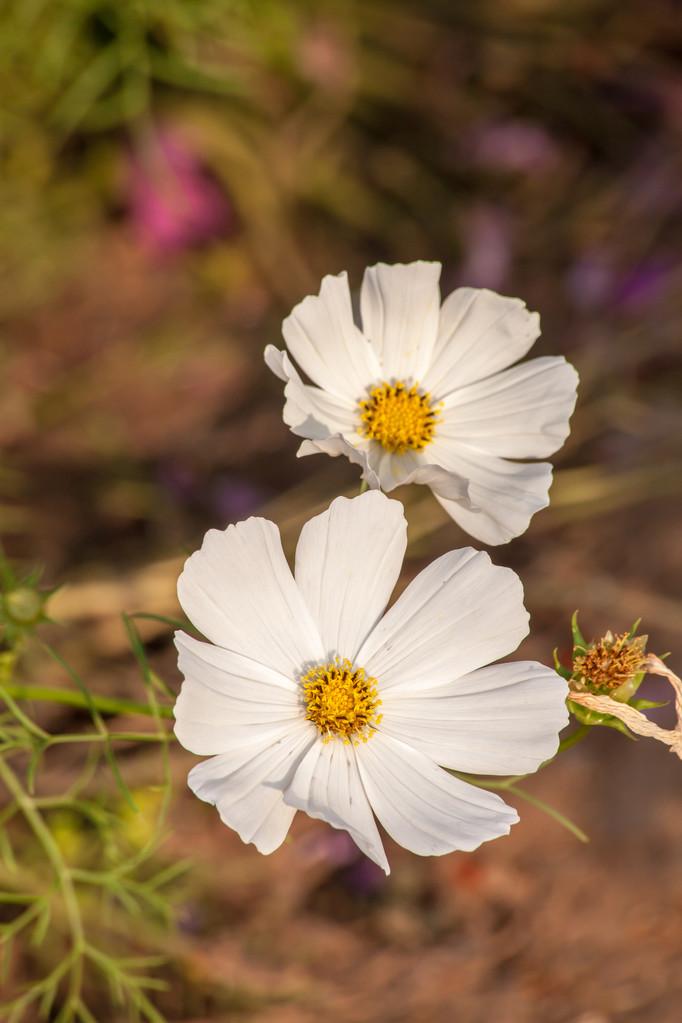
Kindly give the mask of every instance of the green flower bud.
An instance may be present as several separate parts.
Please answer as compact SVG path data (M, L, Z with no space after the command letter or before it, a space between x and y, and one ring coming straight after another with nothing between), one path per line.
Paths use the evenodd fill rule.
M36 590L26 586L22 586L3 594L3 603L6 618L13 624L22 627L34 625L41 619L45 602L45 595Z

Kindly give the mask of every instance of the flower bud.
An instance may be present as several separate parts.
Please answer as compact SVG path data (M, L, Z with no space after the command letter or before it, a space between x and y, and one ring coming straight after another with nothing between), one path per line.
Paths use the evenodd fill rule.
M34 625L41 619L45 603L45 595L34 589L27 586L21 586L3 594L3 605L6 618L14 625L24 627Z

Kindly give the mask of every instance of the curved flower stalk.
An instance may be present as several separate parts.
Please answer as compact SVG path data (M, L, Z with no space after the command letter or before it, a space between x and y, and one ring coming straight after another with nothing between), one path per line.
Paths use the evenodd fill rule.
M561 357L543 357L513 366L528 352L540 334L538 314L529 312L521 299L504 297L486 289L458 288L440 304L440 263L419 261L409 264L377 265L365 271L360 298L362 330L354 323L347 273L323 278L319 295L306 297L282 323L287 349L313 384L305 384L286 352L269 345L264 352L268 367L285 382L284 422L303 439L298 454L344 455L362 468L363 479L372 488L388 492L406 483L427 484L449 515L468 533L488 544L501 544L525 531L533 514L547 505L553 467L547 462L524 462L519 459L544 458L555 452L565 441L576 398L577 372Z
M297 809L348 832L362 851L388 873L389 867L374 817L396 842L422 856L470 849L508 832L518 815L497 796L448 773L454 771L491 775L521 775L531 772L557 752L558 733L567 722L566 685L553 670L533 661L490 664L515 649L529 629L520 580L510 569L494 566L487 554L469 548L442 555L415 578L387 612L385 608L399 576L406 545L406 523L401 504L374 490L353 499L337 498L325 512L304 524L298 543L293 575L285 560L276 525L258 517L205 535L202 547L188 559L178 585L179 598L189 618L209 642L201 642L180 631L175 635L184 682L175 709L175 735L190 752L211 757L191 770L188 783L198 797L216 806L224 823L265 854L274 851L285 839Z

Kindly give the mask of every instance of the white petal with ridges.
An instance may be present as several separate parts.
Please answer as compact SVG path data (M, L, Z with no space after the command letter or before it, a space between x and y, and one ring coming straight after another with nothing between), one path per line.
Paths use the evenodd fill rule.
M336 738L326 742L319 740L312 746L300 763L295 774L282 793L287 804L303 811L311 817L325 821L334 827L348 831L362 852L375 862L388 874L389 868L383 847L363 786L357 766L355 747Z
M309 296L299 303L284 321L282 330L288 349L306 375L317 385L337 397L356 403L365 396L369 386L380 378L379 362L370 344L354 323L347 274L343 271L338 276L324 276L318 296Z
M357 404L353 405L348 399L341 399L319 388L304 384L286 352L280 352L271 345L265 350L265 361L275 374L286 382L283 418L294 434L311 439L324 439L342 434L356 435L361 439L356 427L359 421Z
M299 684L256 662L224 649L201 642L183 633L176 633L176 644L179 656L178 665L185 679L174 708L176 736L185 748L199 755L210 755L227 752L235 741L271 732L273 727L285 726L304 717Z
M431 394L434 400L440 400L455 389L487 377L513 364L526 354L540 334L538 313L530 313L521 299L501 296L487 289L461 288L451 293L444 301L440 313L438 336L429 368L422 382L423 387Z
M563 444L569 432L569 420L575 405L578 376L574 368L561 357L546 357L531 360L476 383L459 388L446 398L438 427L438 439L461 441L489 454L512 458L547 457Z
M449 499L461 502L468 507L468 482L438 465L431 457L431 445L422 451L408 451L400 455L386 451L376 442L371 442L367 455L369 466L374 472L378 481L378 486L385 492L389 492L398 487L411 484L426 485L441 493Z
M441 855L457 850L472 851L485 841L508 834L511 826L518 821L518 814L495 794L475 787L448 774L422 753L380 731L356 750L361 776L370 804L381 824L397 843L419 855Z
M418 261L413 263L389 265L381 263L367 269L364 274L361 291L361 311L363 332L370 340L381 362L383 379L392 382L396 380L420 382L430 363L438 331L440 298L439 282L441 263Z
M285 805L279 786L284 786L293 775L300 761L315 739L316 731L310 723L301 720L278 736L265 734L261 739L235 743L229 752L212 758L197 765L189 774L188 785L199 798L216 806L223 822L238 833L243 842L255 844L259 851L265 854L273 851L281 845L289 829L295 810Z
M413 692L446 683L513 651L528 631L528 615L523 604L523 590L518 576L510 569L493 565L486 553L465 548L444 555L433 562L413 580L369 636L360 651L357 660L368 673L379 680L381 694L395 688Z
M389 691L383 694L381 731L422 752L441 766L469 773L511 775L531 773L557 752L560 731L568 722L566 682L553 670L537 662L520 661L487 666L446 684L413 695L408 691Z
M297 587L283 553L278 529L271 521L252 518L221 531L209 529L200 549L188 559L178 582L178 596L185 613L201 633L213 643L248 657L291 678L298 677L304 664L322 659L324 652L319 634Z
M399 576L406 547L406 523L402 504L386 497L378 491L371 491L351 500L341 497L333 501L328 510L310 520L303 526L296 551L295 576L297 584L318 627L328 659L336 655L353 661L360 646L383 612Z
M528 463L512 462L487 454L468 445L443 438L433 442L434 456L442 466L460 478L467 481L469 506L442 495L434 487L434 494L445 510L466 532L487 544L495 545L505 543L526 531L533 514L550 504L548 493L552 480L552 465L546 462Z

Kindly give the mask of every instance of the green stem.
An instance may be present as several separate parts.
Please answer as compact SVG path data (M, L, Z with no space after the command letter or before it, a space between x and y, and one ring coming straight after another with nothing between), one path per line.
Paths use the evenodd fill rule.
M584 739L590 733L590 727L583 724L575 731L561 741L556 755L572 747Z
M92 695L90 702L79 692L63 688L32 685L13 682L4 682L0 687L0 697L5 693L12 699L56 703L87 710L93 705L100 713L108 715L141 715L149 717L159 716L169 719L173 717L172 707L160 706L153 708L148 704L130 700Z
M589 843L589 838L583 830L571 820L553 807L537 797L514 785L510 785L507 790L510 793L519 797L546 814L563 826L570 832L580 841L584 843Z
M72 939L71 961L73 965L69 986L69 998L74 999L79 997L82 980L82 955L84 947L84 931L77 897L71 873L52 834L34 803L4 759L0 757L0 778L13 798L44 851L53 868L58 883L61 890Z

